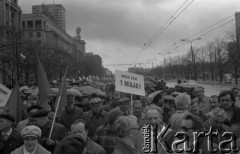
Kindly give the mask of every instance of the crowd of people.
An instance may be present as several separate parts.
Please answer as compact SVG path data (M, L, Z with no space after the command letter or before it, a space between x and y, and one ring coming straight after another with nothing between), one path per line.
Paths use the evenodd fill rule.
M233 145L229 142L221 146L218 145L225 139L220 136L225 132L232 132L234 136L234 140L235 148L240 148L240 109L237 103L239 89L235 89L220 92L219 95L214 95L207 97L204 93L204 88L198 86L193 88L192 93L176 92L176 88L164 88L151 102L147 101L147 97L134 97L132 104L129 96L116 92L112 92L102 99L95 93L89 96L83 96L79 101L68 95L65 110L55 120L53 117L53 110L46 109L39 105L37 96L28 96L23 109L23 120L15 124L15 120L8 110L12 110L4 106L0 108L0 154L102 154L143 154L144 139L142 127L147 126L152 126L154 132L160 132L164 126L170 127L167 133L163 137L167 144L172 145L176 139L177 132L185 132L189 137L187 146L191 148L197 142L199 151L184 151L181 153L196 153L198 152L206 154L212 152L208 147L207 138L203 138L195 142L194 132L207 132L211 129L218 132L219 136L212 139L212 148L216 147L219 154ZM161 154L177 152L173 148L165 146L159 142L156 133L154 134L156 143L155 151L149 152ZM177 148L183 147L180 143ZM54 120L53 130L51 128ZM229 153L234 151L227 151Z

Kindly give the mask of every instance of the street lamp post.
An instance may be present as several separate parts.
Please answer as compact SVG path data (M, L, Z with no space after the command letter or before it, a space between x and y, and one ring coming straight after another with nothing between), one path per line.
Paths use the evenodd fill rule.
M181 41L190 42L191 46L191 51L192 61L194 73L194 80L197 80L197 76L196 69L195 60L194 56L193 47L192 45L194 41L199 40L202 38L196 38L191 40L187 39L181 39Z
M153 68L153 64L154 60L158 60L156 59L148 59L148 61L152 63L152 70Z
M157 53L159 54L163 54L164 56L164 78L166 78L166 62L165 55L168 54L172 54L170 52L168 53Z

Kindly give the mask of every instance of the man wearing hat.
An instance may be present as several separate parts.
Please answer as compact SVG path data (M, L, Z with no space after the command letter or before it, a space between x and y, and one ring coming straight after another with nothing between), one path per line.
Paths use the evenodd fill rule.
M42 146L48 150L48 151L53 152L57 142L59 142L61 139L67 135L67 131L65 127L62 124L56 123L54 125L51 137L51 139L49 139L49 135L51 130L52 122L53 121L48 118L48 111L44 109L42 109L30 115L32 124L38 126L42 131L42 137L41 137L39 142Z
M175 98L173 96L169 95L164 95L166 96L163 96L164 103L163 108L163 114L162 112L163 118L163 122L168 123L169 118L176 112L175 102Z
M108 112L117 106L117 102L120 98L120 93L114 92L116 93L112 93L114 94L108 96L109 100L110 101L108 101L104 104L102 108L104 108L102 109Z
M90 102L91 110L88 111L83 114L82 119L84 119L86 122L86 126L88 129L89 130L88 135L91 139L92 138L97 128L107 122L106 121L107 112L102 110L102 100L99 98L94 98L90 100Z
M130 115L131 114L130 111L131 106L130 105L130 99L128 97L125 97L121 98L121 99L117 101L118 105L117 109L121 109L119 110L122 111L124 116Z
M142 102L139 100L135 100L133 103L133 115L137 117L137 122L139 126L139 129L142 128L142 127L144 123L144 115L142 106Z
M79 108L74 106L74 102L73 98L69 97L67 97L67 103L65 107L65 109L62 113L59 119L59 123L63 125L69 130L70 130L71 124L76 120L80 118L81 118L83 111L83 110Z
M21 133L21 132L23 129L24 128L30 123L30 118L29 120L30 116L29 118L30 114L31 114L38 111L38 110L43 109L40 105L33 105L27 109L28 118L22 121L21 121L17 124L17 128L16 128L19 133Z
M21 137L23 138L24 144L25 145L23 145L12 152L11 154L51 154L50 152L45 149L45 148L40 145L38 141L41 136L42 132L40 128L36 126L32 125L30 126L26 126L21 132Z
M17 148L23 144L20 134L14 129L13 129L12 125L14 121L14 118L8 113L4 113L0 114L0 154L10 154L13 150Z
M114 131L115 125L114 123L115 121L118 117L123 115L123 112L122 112L118 109L115 108L108 113L107 118L107 122L103 125L98 128L95 133L93 137L93 141L97 143L104 148L107 154L111 154L113 152L115 144L116 144L117 136L116 132Z

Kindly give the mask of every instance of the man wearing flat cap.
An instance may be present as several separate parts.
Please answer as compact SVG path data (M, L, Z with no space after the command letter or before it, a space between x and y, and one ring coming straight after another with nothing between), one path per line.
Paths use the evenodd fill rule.
M9 154L14 150L19 147L23 144L20 134L12 127L13 121L14 123L14 118L8 113L3 113L1 114L0 115L0 154Z
M127 116L131 114L130 111L131 106L130 103L130 99L128 97L124 97L122 98L117 101L118 105L117 109L121 109L119 110L122 111L124 116Z
M26 127L30 122L30 117L29 117L32 113L36 112L41 109L44 109L39 105L33 105L27 109L28 118L22 121L21 121L17 124L17 128L16 128L19 133L21 133L22 129Z
M30 126L26 126L21 132L21 137L23 138L24 144L25 145L23 145L12 152L11 154L52 154L48 151L38 143L40 142L38 141L41 136L42 132L40 128L36 126L32 125Z
M59 118L59 123L63 125L69 130L70 130L71 124L76 120L80 118L81 118L83 111L83 110L78 107L74 106L74 101L72 97L67 97L67 103L65 107L65 109L62 113Z
M53 129L52 136L51 134L51 139L49 139L49 136L52 124L52 120L49 120L48 115L48 111L44 109L37 111L30 115L32 124L38 126L42 131L42 136L39 141L40 144L49 151L52 152L53 152L56 145L61 139L67 135L67 131L65 127L62 125L58 123L55 123Z
M176 112L175 102L175 98L173 96L169 95L164 95L166 96L163 96L164 103L163 108L163 114L162 112L163 118L163 122L168 123L169 118Z
M92 138L97 128L107 122L106 121L107 112L102 110L102 103L103 101L99 98L94 98L90 100L90 102L91 110L88 111L83 114L82 119L84 119L86 122L86 126L88 129L89 130L88 135L91 139Z

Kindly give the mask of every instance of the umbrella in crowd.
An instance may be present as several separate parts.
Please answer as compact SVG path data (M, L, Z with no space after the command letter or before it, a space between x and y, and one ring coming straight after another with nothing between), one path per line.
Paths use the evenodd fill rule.
M153 82L149 81L144 81L145 87L146 88L151 88L156 86Z
M80 97L84 95L79 91L75 89L71 88L72 89L67 89L67 95L78 96ZM39 92L38 88L34 88L36 89L29 89L23 93L34 95L38 95L39 93ZM53 95L54 96L58 94L59 88L51 88L51 95Z
M156 82L155 81L155 79L149 76L145 76L147 77L144 77L144 81Z
M101 90L98 89L90 86L84 86L80 87L73 87L73 88L78 90L82 93L87 95L91 95L91 94L95 93L100 96L106 96L106 93L101 91Z
M100 83L96 83L95 86L98 87L106 87L106 84L99 82Z

